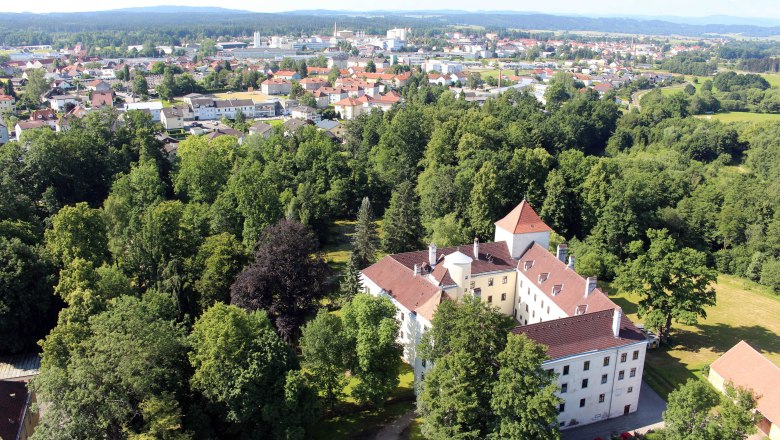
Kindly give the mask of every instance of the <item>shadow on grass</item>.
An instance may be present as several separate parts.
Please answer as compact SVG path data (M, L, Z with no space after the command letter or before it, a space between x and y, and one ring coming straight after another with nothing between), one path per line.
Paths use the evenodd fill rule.
M616 304L621 307L624 314L632 315L638 313L638 305L630 301L624 297L610 297L611 300Z
M644 379L665 401L669 393L690 379L695 379L698 377L687 369L688 368L668 352L673 349L663 346L657 349L648 350L646 358L643 376Z
M675 330L672 335L672 341L674 349L695 352L705 349L721 354L726 352L740 341L744 340L759 351L771 353L780 353L780 339L777 334L762 326L735 326L720 323L712 325L699 323L696 327L699 331Z

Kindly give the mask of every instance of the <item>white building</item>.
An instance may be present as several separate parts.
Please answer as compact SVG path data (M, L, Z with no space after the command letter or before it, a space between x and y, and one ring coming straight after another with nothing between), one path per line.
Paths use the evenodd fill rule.
M77 105L81 102L78 97L73 95L53 95L49 100L50 105L51 109L58 112L62 112L67 104Z
M430 328L434 312L442 300L459 300L468 295L479 298L504 314L515 317L518 325L512 332L522 333L547 346L550 359L543 366L558 372L559 396L564 399L558 420L562 429L632 413L637 410L646 346L646 338L597 286L595 278L584 278L575 272L572 259L567 259L566 245L559 246L555 255L548 250L551 230L525 200L505 217L496 223L495 242L439 249L432 243L428 250L389 255L361 272L361 282L368 293L389 297L397 309L401 327L399 341L404 347L404 358L414 368L416 381L420 381L429 365L416 356L416 346L424 332Z
M386 36L387 39L395 39L405 41L407 40L407 35L410 29L402 28L394 28L396 29L391 29L387 31Z
M134 110L147 111L151 114L152 122L159 122L161 117L161 113L163 106L161 102L157 101L151 101L147 102L125 103L125 111Z

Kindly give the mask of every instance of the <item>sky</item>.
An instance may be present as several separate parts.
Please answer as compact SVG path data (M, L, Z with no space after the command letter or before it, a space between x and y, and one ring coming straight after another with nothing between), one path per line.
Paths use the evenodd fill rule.
M2 0L0 4L0 12L71 12L92 11L130 7L168 5L205 6L217 6L261 12L278 12L308 9L359 10L391 9L396 10L434 10L442 8L473 11L479 9L528 11L559 14L581 14L606 16L621 15L677 16L698 17L713 15L728 15L742 17L780 18L780 5L778 0L637 0L605 0L593 1L571 0L523 1L499 1L491 3L476 2L472 0L395 0L389 3L360 0L294 0L290 1L234 0L222 3L211 0L83 0L73 1L51 0L37 0L33 2Z

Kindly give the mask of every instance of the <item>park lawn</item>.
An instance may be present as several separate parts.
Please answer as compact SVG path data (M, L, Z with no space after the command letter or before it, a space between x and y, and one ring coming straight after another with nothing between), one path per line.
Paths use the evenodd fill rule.
M161 100L163 107L166 108L176 105L184 104L184 101L176 99L175 99L171 102L170 102L167 100Z
M391 395L390 401L381 408L377 408L345 414L320 421L312 431L312 440L361 439L369 439L385 425L396 418L415 408L413 389L413 372L410 366L406 364L402 364L399 374L399 385ZM354 400L350 397L345 397L343 405L354 405ZM351 380L344 389L347 394L356 381Z
M284 121L280 119L273 119L271 120L263 121L274 127L282 125Z
M717 294L717 305L707 310L708 316L692 327L673 323L671 346L648 351L645 366L645 380L663 397L690 378L704 378L702 370L742 339L761 352L776 365L780 365L780 299L767 288L745 279L721 274L715 287ZM610 297L636 322L641 322L637 315L637 297L621 293Z
M774 73L772 74L761 74L762 78L763 77L769 82L770 86L775 87L780 87L780 73Z
M723 122L780 122L780 114L759 113L745 112L725 112L709 115L698 115L695 117L711 120L717 120Z

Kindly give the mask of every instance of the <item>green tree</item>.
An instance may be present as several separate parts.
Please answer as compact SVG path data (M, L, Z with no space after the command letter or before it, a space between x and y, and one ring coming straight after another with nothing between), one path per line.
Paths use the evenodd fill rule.
M351 301L354 296L361 292L363 287L360 278L360 273L356 263L354 253L350 253L347 263L342 273L339 288L339 295L337 299L337 302L342 305Z
M229 425L227 433L250 439L277 438L304 438L300 436L287 437L284 434L293 415L285 404L288 379L288 373L298 368L295 357L291 350L273 330L264 312L260 311L249 313L234 306L216 303L197 320L189 337L190 350L189 356L194 372L190 380L192 389L202 394L207 401L215 403Z
M347 383L346 372L346 362L348 358L348 351L352 349L347 343L342 324L341 318L321 308L315 318L305 325L302 329L302 336L300 341L302 358L302 366L311 376L312 385L317 389L325 404L329 408L338 402Z
M141 74L136 74L136 75L133 81L132 90L133 93L143 98L148 98L149 92L148 82L145 77Z
M357 381L350 394L359 402L369 402L379 406L388 398L399 382L398 373L401 366L403 349L396 340L399 332L399 323L395 318L396 310L389 299L365 294L358 294L342 310L344 335L348 347L354 347L354 352L348 357L347 365L351 374Z
M44 341L40 374L32 383L32 388L42 401L48 402L47 410L33 437L38 439L109 438L124 438L130 433L141 434L145 423L149 421L143 414L142 405L168 393L178 393L184 377L185 352L183 328L156 315L149 305L129 295L113 300L106 311L90 318L84 335L69 347L63 333L68 331L67 327L58 326ZM175 402L169 401L169 405L175 406Z
M375 73L376 71L376 65L373 60L369 60L367 63L365 68L365 72L370 73Z
M640 242L633 242L630 247L638 255L622 267L616 281L623 290L636 293L640 296L639 307L639 315L645 318L645 324L650 328L655 329L664 342L668 337L673 320L688 325L694 325L700 317L706 317L706 307L715 305L716 295L711 286L716 280L716 272L707 267L705 253L689 248L679 248L673 237L669 237L667 230L648 229L647 234L650 244L645 252Z
M433 318L432 327L423 336L416 353L419 357L433 363L433 367L427 373L418 397L418 412L424 419L422 427L423 435L431 439L460 438L486 438L492 432L495 420L491 406L493 388L499 380L499 366L496 361L507 344L507 331L512 325L512 319L494 310L489 304L471 296L466 296L461 303L449 301L442 302Z
M179 161L178 170L173 182L175 191L182 197L195 202L213 203L226 184L229 179L233 162L239 148L237 140L229 136L221 136L211 141L205 137L197 136L191 136L180 143L177 153Z
M160 98L168 101L172 102L175 95L177 94L176 85L173 72L171 68L165 67L162 79L160 83L155 88Z
M45 241L47 249L54 257L59 264L67 267L74 258L82 258L98 266L108 259L108 243L106 223L101 211L97 209L92 209L84 202L71 206L65 206L51 218L51 228L45 231Z
M368 197L364 197L358 211L354 234L352 238L352 252L354 259L354 266L359 270L367 267L376 261L376 255L378 240L378 235L372 208Z
M41 101L41 96L49 89L49 82L45 77L45 69L29 69L26 71L27 77L27 82L24 86L23 91L23 99L29 106L34 107L38 106Z
M498 379L492 388L491 407L497 422L490 439L514 439L523 438L546 439L559 439L560 435L557 428L557 406L561 401L555 394L557 387L554 376L542 368L542 363L548 359L545 347L534 342L523 334L517 335L509 334L506 347L498 357L499 364Z
M477 237L484 241L488 241L492 238L494 230L494 223L499 217L503 202L499 199L498 182L499 178L497 168L489 161L484 163L475 176L468 209L470 223Z
M419 249L422 245L421 239L423 230L420 219L417 196L410 182L404 182L398 185L391 198L389 206L385 212L383 224L384 234L381 245L386 253L396 253L410 251Z
M227 232L207 237L198 250L195 261L198 277L193 284L198 296L198 302L200 310L206 310L217 302L230 303L230 287L247 259L242 244L232 235Z

